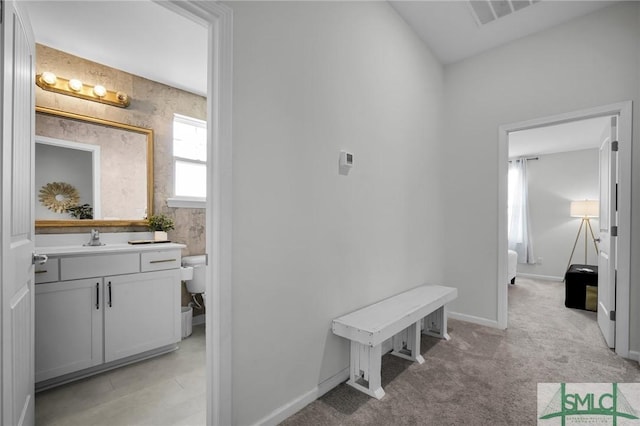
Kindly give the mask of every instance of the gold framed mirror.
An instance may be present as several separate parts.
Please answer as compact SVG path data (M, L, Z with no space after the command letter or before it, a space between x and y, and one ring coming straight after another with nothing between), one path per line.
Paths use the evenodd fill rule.
M38 106L36 110L35 137L36 141L35 164L36 228L53 227L122 227L147 226L146 218L153 214L153 130L79 114ZM70 188L73 197L66 193L50 194L56 188ZM50 197L57 197L59 202L51 202ZM43 193L47 197L39 197Z

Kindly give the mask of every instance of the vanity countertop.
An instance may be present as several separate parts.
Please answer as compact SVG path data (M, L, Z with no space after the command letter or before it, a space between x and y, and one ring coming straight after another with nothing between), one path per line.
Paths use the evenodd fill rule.
M139 244L129 244L128 241L145 240L149 240L153 238L153 233L147 232L111 233L100 233L100 241L106 244L101 246L84 246L90 239L89 232L81 234L42 234L36 235L36 245L35 250L37 254L43 254L49 256L84 255L112 253L139 252L144 252L187 248L184 244L167 242L163 243Z
M106 245L100 246L66 245L56 246L36 246L35 250L37 254L43 254L49 256L76 255L105 254L110 253L139 252L178 249L186 248L186 245L177 243L134 244L122 243L111 244L107 243Z

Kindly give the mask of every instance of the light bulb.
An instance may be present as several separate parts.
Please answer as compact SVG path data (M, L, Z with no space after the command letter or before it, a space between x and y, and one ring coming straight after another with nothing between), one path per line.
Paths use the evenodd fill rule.
M100 85L96 85L93 89L93 92L96 96L101 98L105 96L107 92L107 91L104 86Z
M117 92L116 96L118 100L124 103L128 102L128 96L126 93L122 92L118 91L120 92Z
M76 92L80 92L81 91L83 86L81 81L77 79L71 79L68 84L70 89Z
M41 80L46 84L52 86L56 84L57 78L55 74L51 72L43 72L41 76Z

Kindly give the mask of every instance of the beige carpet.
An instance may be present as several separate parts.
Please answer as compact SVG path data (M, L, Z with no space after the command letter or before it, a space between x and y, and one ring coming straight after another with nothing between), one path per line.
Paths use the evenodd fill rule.
M383 357L382 380L386 395L379 401L369 397L343 383L287 420L282 425L525 425L535 425L537 409L536 391L538 382L640 382L640 369L637 362L622 359L607 348L597 326L596 313L564 308L564 283L519 278L516 285L509 288L509 329L503 331L454 320L449 321L450 341L443 341L423 336L421 350L426 362L420 365L388 355Z

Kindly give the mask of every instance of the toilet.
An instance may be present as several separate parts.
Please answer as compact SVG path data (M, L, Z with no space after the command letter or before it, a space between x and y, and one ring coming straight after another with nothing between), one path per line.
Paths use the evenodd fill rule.
M206 287L206 255L196 255L194 256L186 256L182 258L182 266L186 268L193 268L193 275L191 279L185 280L187 290L192 296L196 305L200 306L194 298L195 294L201 294L203 302L206 307L206 297L205 293Z

